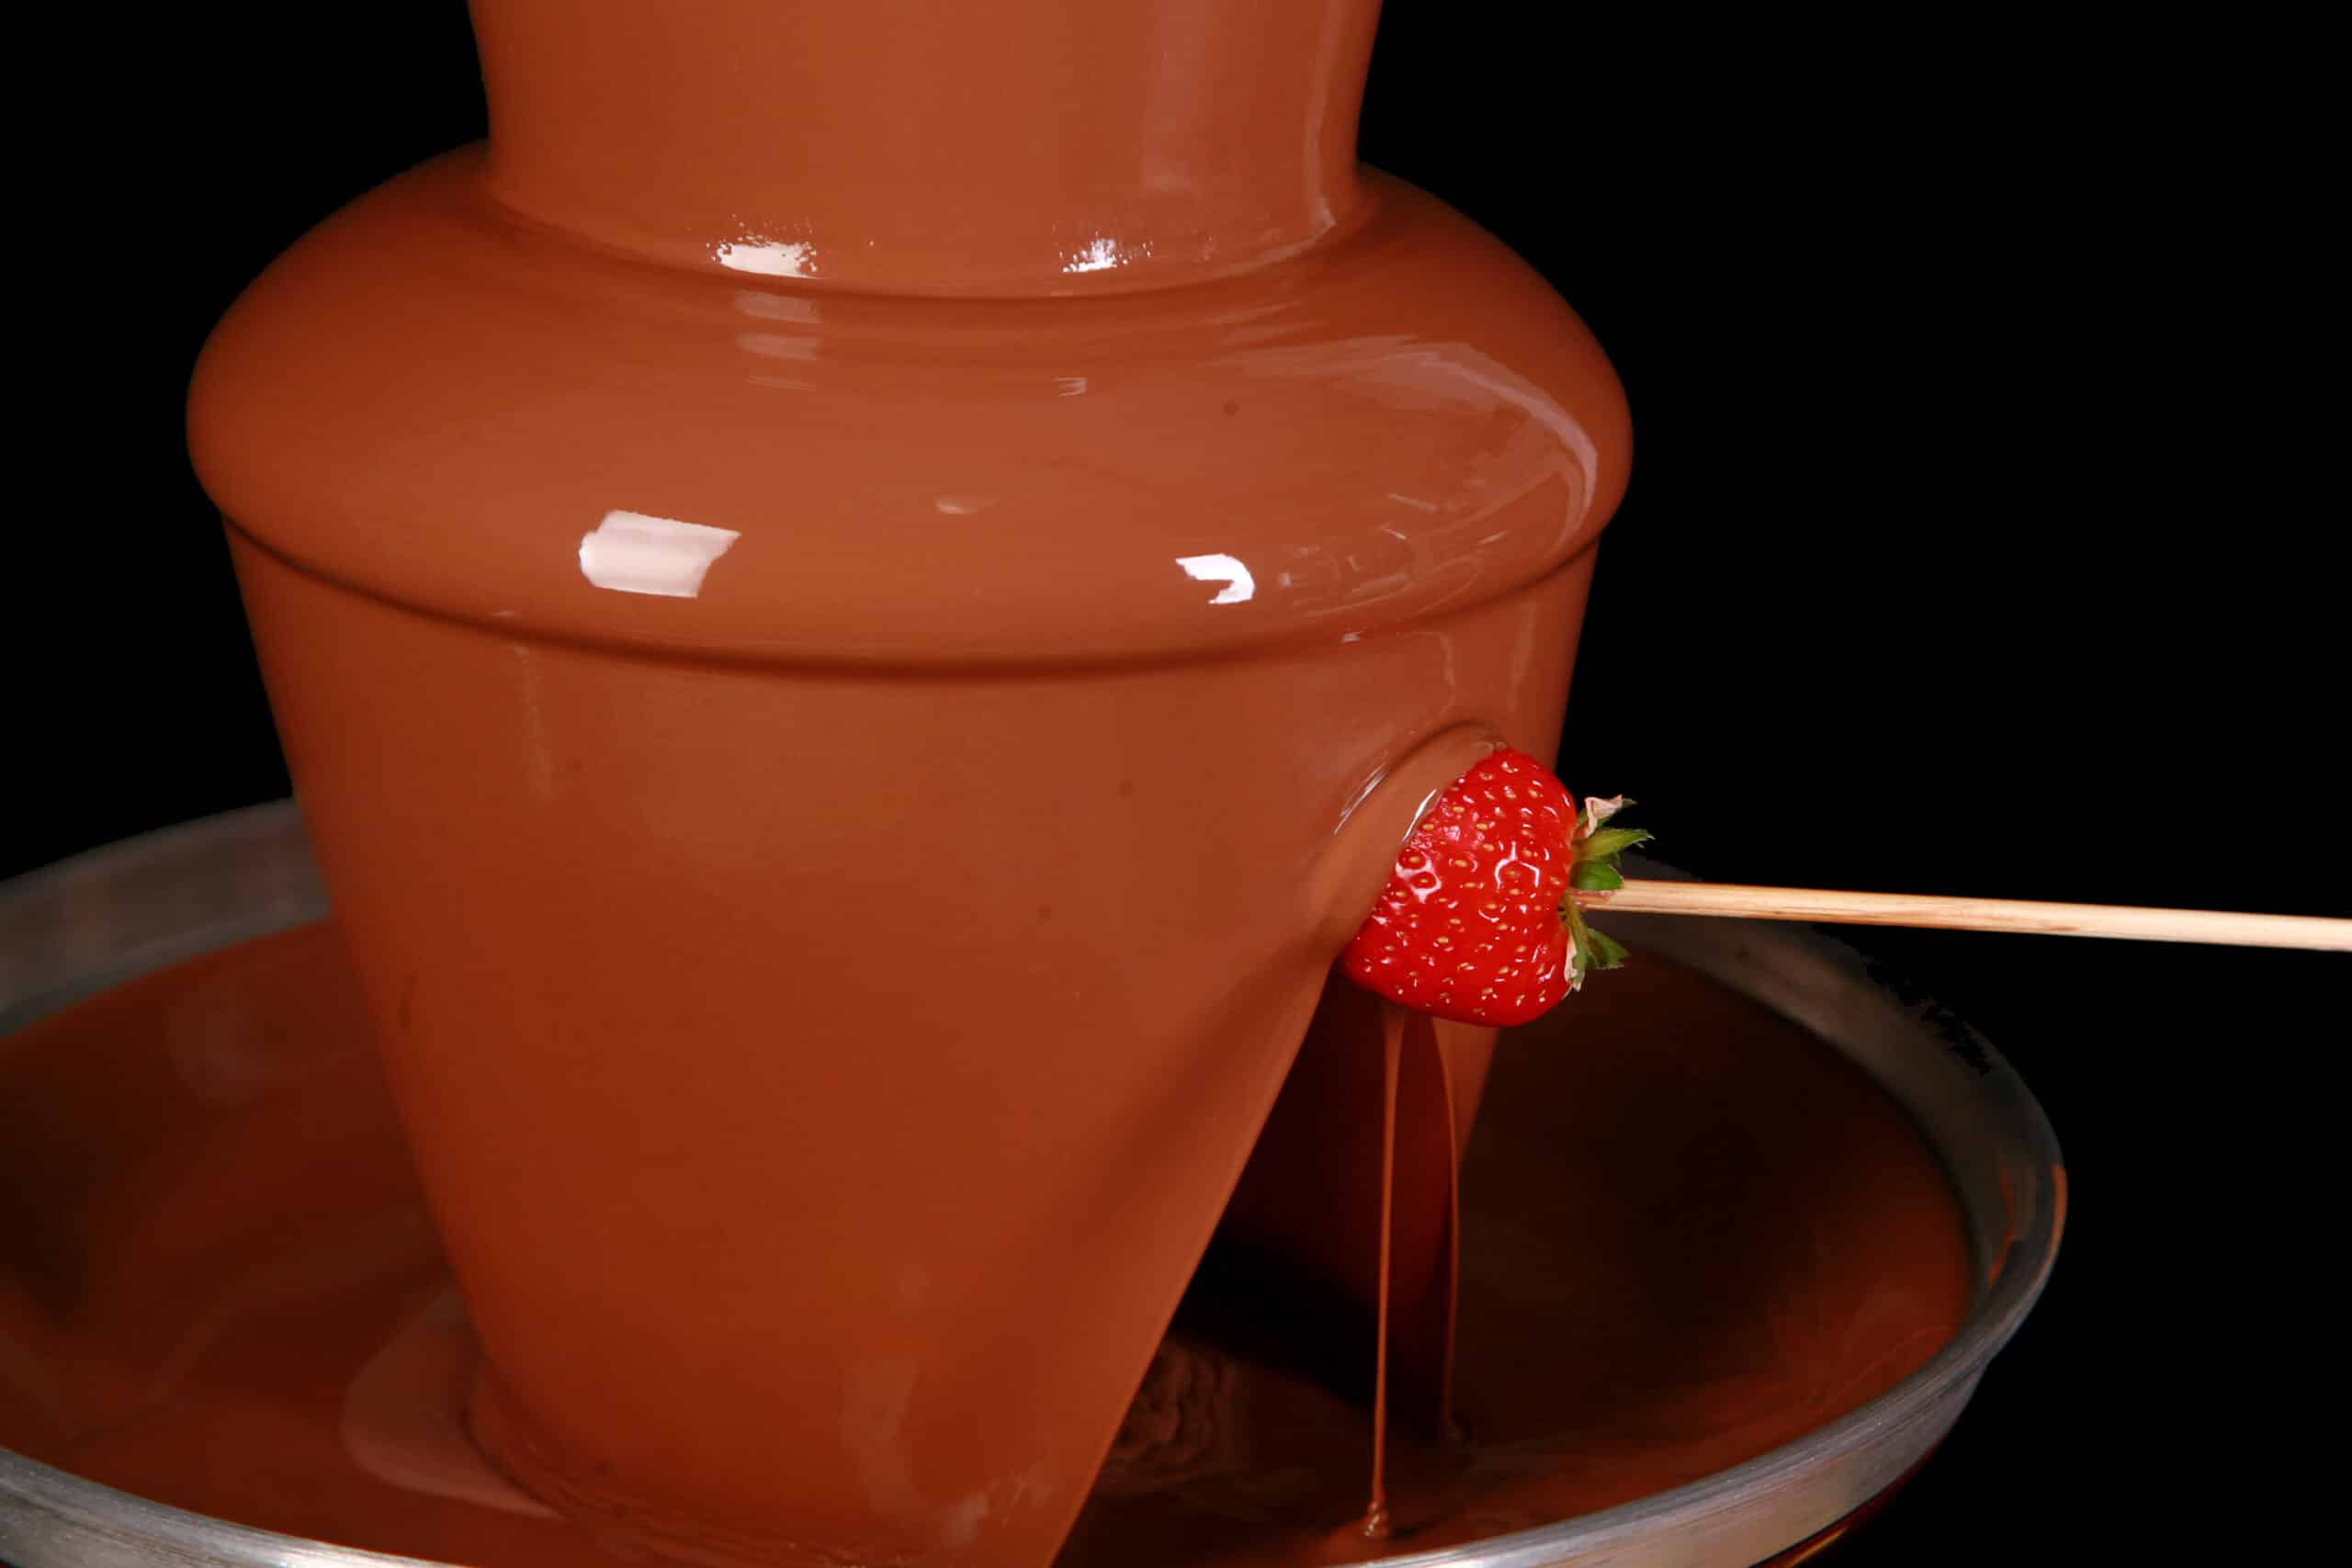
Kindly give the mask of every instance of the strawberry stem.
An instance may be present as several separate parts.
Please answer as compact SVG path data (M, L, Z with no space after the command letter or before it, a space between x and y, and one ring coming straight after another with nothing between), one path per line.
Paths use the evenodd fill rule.
M1626 948L1585 922L1577 894L1605 893L1623 887L1624 880L1618 859L1627 850L1652 839L1647 830L1603 826L1630 802L1621 797L1586 798L1571 838L1570 891L1560 910L1569 933L1571 949L1570 990L1579 989L1589 970L1619 968L1628 956Z

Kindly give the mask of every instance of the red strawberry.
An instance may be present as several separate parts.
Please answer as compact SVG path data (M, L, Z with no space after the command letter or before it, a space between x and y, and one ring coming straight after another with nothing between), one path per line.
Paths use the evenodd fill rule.
M1372 913L1347 948L1342 966L1352 980L1408 1008L1465 1022L1508 1027L1539 1017L1579 987L1589 968L1616 968L1625 950L1586 926L1571 893L1621 886L1616 856L1648 834L1601 826L1623 800L1588 800L1582 807L1548 769L1522 752L1502 749L1481 761L1445 791L1415 826Z

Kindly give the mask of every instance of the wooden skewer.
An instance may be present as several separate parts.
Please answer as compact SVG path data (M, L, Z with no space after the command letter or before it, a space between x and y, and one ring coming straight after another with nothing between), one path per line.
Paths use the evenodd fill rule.
M1577 894L1578 905L1598 914L1646 913L1897 926L2352 952L2352 919L2219 911L1787 888L1630 878L1620 890Z

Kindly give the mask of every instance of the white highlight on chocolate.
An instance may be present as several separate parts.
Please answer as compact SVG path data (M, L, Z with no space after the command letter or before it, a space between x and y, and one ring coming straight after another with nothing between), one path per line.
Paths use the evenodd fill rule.
M582 537L578 552L582 572L593 585L611 591L669 597L696 598L709 567L741 536L739 532L621 510L608 511L596 528Z
M718 243L712 254L720 265L741 272L784 277L806 277L813 276L814 246L807 242L786 242L752 238Z
M1244 603L1253 598L1256 587L1253 574L1246 565L1230 554L1208 554L1177 558L1176 563L1191 579L1201 581L1224 584L1220 592L1207 602L1213 605Z
M1063 269L1066 273L1076 274L1113 269L1126 265L1130 258L1114 239L1106 236L1092 239L1080 250L1069 255Z

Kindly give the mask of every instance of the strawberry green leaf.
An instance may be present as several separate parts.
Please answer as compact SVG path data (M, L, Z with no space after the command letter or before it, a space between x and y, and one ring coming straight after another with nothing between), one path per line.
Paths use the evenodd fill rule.
M1643 829L1604 828L1591 833L1577 843L1577 853L1580 861L1597 861L1607 860L1652 839L1653 835Z
M1562 917L1568 930L1570 991L1580 989L1588 969L1590 948L1589 931L1579 908L1572 896L1562 908Z
M1580 891L1612 891L1623 887L1624 879L1621 872L1611 865L1599 861L1580 861L1574 867L1571 874L1572 887Z
M1589 947L1591 965L1605 970L1622 967L1629 954L1626 948L1600 931L1586 926L1583 934L1586 942L1579 949L1580 957L1586 948Z
M1599 832L1611 817L1633 803L1624 796L1600 798L1587 796L1578 814L1578 827L1582 836L1589 837Z

